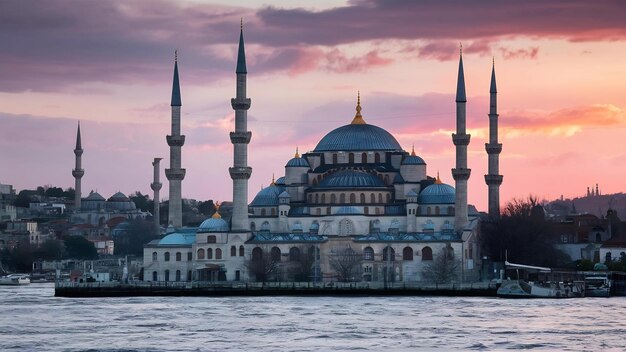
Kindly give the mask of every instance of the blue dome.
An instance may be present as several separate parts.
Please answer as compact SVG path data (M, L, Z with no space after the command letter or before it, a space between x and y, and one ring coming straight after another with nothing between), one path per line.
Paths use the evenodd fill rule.
M410 155L406 157L405 157L401 164L404 165L426 165L425 161L420 157L415 155Z
M275 184L279 186L284 186L285 184L285 177L283 176L275 180Z
M446 184L440 183L435 183L425 188L419 195L418 199L418 203L423 204L455 204L455 189L451 186Z
M229 228L228 224L224 219L211 217L207 219L202 222L198 229L198 233L207 232L228 232Z
M300 157L296 158L291 158L285 166L286 167L309 167L309 164L305 158L301 158Z
M314 150L315 152L334 151L402 151L401 147L397 141L390 133L379 127L369 124L350 124L338 128L330 132L322 138Z
M335 173L325 178L319 183L318 187L347 188L374 187L385 187L385 184L376 176L363 172L351 170L343 170Z
M166 236L160 240L158 244L164 246L173 246L188 245L192 245L195 241L195 233L181 233L175 232L177 233L172 233Z
M279 195L284 191L284 187L278 186L274 184L259 191L250 204L250 206L277 206L279 203Z

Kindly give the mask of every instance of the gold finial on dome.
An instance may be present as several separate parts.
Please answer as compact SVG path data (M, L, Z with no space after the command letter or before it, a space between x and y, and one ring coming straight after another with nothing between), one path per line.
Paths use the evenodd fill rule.
M436 184L442 184L442 182L439 175L439 172L437 172L437 177L435 183Z
M219 210L221 206L221 204L217 201L216 200L214 207L215 205L215 212L212 216L212 218L216 219L220 219L221 217L220 213L219 215Z
M413 143L412 148L411 156L416 156L414 149L414 145Z
M272 180L270 186L274 186L275 184L275 177L273 172L272 176Z
M296 158L300 158L298 147L297 145L296 150L294 157Z
M351 124L366 124L366 123L363 119L361 112L362 109L360 103L360 90L358 93L356 112L355 116L352 121Z

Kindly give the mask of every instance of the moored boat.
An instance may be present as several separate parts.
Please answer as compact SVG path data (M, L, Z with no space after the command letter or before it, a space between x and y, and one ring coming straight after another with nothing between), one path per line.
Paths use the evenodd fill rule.
M509 263L508 261L504 263L508 269L515 269L517 275L517 279L510 279L503 280L501 285L497 291L497 296L508 298L572 298L585 296L585 285L584 281L574 280L576 278L571 278L568 280L554 280L550 277L562 277L565 275L573 275L576 273L567 273L555 272L549 268ZM520 270L527 272L537 272L536 276L537 280L530 280L520 277ZM545 278L545 280L539 280L540 272Z
M30 279L28 275L24 274L11 274L6 276L0 277L0 285L8 285L13 286L26 285L30 284Z

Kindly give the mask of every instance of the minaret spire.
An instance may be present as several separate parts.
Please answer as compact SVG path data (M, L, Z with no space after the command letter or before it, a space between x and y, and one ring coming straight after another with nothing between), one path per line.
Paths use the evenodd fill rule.
M81 140L80 121L78 123L76 139L76 143L74 151L75 157L75 167L72 171L72 174L75 179L75 190L74 211L80 211L81 207L81 180L84 174L84 169L82 169L82 156L83 152Z
M167 135L166 139L170 149L170 168L164 170L169 183L169 217L168 221L174 228L178 228L182 227L182 189L181 191L182 181L185 176L186 170L181 167L181 150L185 140L185 136L181 134L181 100L177 60L177 52L175 52L175 61L172 91L171 112L171 135Z
M498 126L497 99L497 94L495 68L495 60L493 58L490 88L490 99L489 122L489 143L485 143L485 148L488 155L488 173L485 177L485 181L488 187L488 210L490 216L496 218L500 216L499 188L503 180L503 176L499 174L499 155L502 149L502 144L498 142Z
M231 220L231 230L237 232L245 232L249 231L248 211L248 181L251 175L252 168L247 165L247 146L251 139L251 132L247 130L247 111L250 107L251 103L251 99L247 98L247 71L245 59L245 54L243 32L243 24L241 23L236 73L236 97L231 100L231 105L235 113L235 131L230 133L230 138L234 148L234 166L228 169L233 183L233 208Z
M459 233L463 231L468 221L467 190L467 183L472 170L467 167L467 147L470 141L470 135L466 133L466 95L462 56L462 50L460 50L456 97L456 133L451 134L453 142L456 147L456 166L452 171L452 175L455 181L455 230Z

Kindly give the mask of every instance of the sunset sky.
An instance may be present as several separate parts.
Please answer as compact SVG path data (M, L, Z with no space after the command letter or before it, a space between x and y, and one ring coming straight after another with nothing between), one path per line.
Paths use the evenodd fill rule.
M227 135L234 127L230 100L235 94L235 63L240 21L243 17L248 67L249 127L253 134L249 150L249 164L253 169L249 200L275 176L283 176L285 164L299 147L301 152L311 151L325 134L353 119L357 90L361 92L364 119L391 132L408 152L414 143L416 153L426 161L431 177L439 171L443 182L454 185L450 170L454 164L454 147L450 138L455 123L455 95L459 42L463 44L469 131L472 136L469 152L469 202L486 211L487 188L483 178L488 164L484 147L488 131L488 97L492 56L495 60L500 114L502 201L533 194L547 199L582 196L588 186L598 183L603 194L626 190L626 1L567 1L407 1L389 0L311 1L56 1L6 1L0 2L0 182L22 189L40 185L73 186L74 146L77 121L81 122L83 153L83 196L93 189L108 197L117 191L150 193L153 157L164 157L162 169L169 164L165 135L170 133L170 104L174 50L178 49L182 102L182 133L187 136L181 160L188 173L183 184L183 198L230 200L232 195L228 166L232 166L232 146ZM167 181L162 171L162 198L168 198Z

